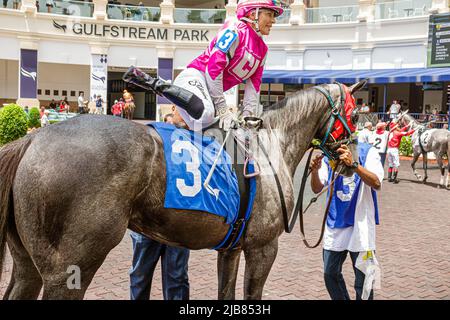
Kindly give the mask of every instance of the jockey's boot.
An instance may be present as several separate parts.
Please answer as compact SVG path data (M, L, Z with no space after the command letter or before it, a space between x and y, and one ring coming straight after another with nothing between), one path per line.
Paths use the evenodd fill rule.
M388 172L388 182L393 182L392 176L392 172L390 169Z
M177 106L185 110L192 117L197 120L202 116L204 109L203 101L193 93L181 87L172 84L160 78L154 78L137 68L132 66L128 70L123 77L123 81L134 84L145 89L153 92L158 95L163 96L173 103Z
M398 184L400 182L398 178L397 179L398 171L394 171L393 174L393 182L394 184Z

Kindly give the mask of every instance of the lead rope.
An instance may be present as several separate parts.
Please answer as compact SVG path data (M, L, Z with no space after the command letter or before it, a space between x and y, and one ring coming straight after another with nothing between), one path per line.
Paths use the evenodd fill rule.
M308 178L310 172L309 167L311 159L314 149L311 149L304 172L300 190L290 221L288 215L284 196L278 176L267 153L258 136L258 144L269 163L275 178L282 208L285 233L291 233L295 224L297 216L300 212L300 229L302 240L308 248L314 248L318 246L322 240L325 228L325 223L327 219L329 209L334 189L334 183L336 179L342 171L344 167L342 167L336 176L336 172L337 164L333 171L333 179L327 187L316 197L312 199L305 212L302 211L303 205L303 196L307 178ZM317 201L318 197L324 193L330 187L330 195L324 215L320 238L318 242L313 246L310 245L306 239L304 230L303 215L313 202Z
M341 168L336 175L337 164L333 169L332 174L333 179L317 196L311 199L305 211L303 211L303 200L304 190L306 185L306 181L311 172L309 168L309 164L308 162L305 168L300 191L296 206L300 207L298 212L300 212L300 218L299 223L300 227L301 239L307 248L316 248L322 241L325 229L325 224L327 220L328 214L332 199L334 190L334 184L337 177L341 174L344 167ZM304 228L304 221L303 216L313 203L315 203L321 195L326 192L329 188L329 195L325 211L323 217L320 235L318 241L314 245L310 245L306 238ZM308 160L310 160L312 153L314 149L312 149L309 156Z

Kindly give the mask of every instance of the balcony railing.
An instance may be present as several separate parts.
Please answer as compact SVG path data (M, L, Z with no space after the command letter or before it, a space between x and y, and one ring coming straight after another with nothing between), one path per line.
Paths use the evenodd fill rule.
M174 23L193 23L216 24L220 24L224 23L226 16L226 9L195 9L175 8L174 13Z
M347 22L356 21L359 9L359 6L347 6L345 7L330 7L308 8L306 10L306 23L326 23Z
M0 6L1 4L1 8L16 9L20 9L21 1L19 0L2 0Z
M428 11L432 5L432 0L408 0L404 1L398 1L379 3L375 4L375 19L379 20L384 19L393 19L412 16L423 16L428 15Z
M127 5L118 5L110 4L107 8L108 19L124 20L143 21L151 21L158 22L160 19L160 8L158 7L131 6Z
M48 13L66 15L88 17L93 17L94 5L92 2L75 1L71 0L70 1L56 0L39 0L38 12L44 13Z
M291 9L285 9L282 15L281 16L276 18L276 23L279 24L288 24L290 19L291 13Z

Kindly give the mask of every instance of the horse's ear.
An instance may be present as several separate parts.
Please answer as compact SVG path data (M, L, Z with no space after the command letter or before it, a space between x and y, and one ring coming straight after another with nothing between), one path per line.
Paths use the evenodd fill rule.
M350 87L349 89L352 95L356 92L363 88L367 83L367 80L362 80L355 84Z

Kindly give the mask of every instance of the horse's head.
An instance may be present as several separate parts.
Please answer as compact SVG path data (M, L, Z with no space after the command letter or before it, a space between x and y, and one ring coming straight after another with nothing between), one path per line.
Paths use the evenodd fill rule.
M327 99L330 107L329 112L325 113L324 119L315 137L320 143L319 147L329 159L330 161L335 162L339 159L339 155L336 150L343 144L347 144L352 153L354 161L358 161L357 141L353 133L355 132L358 119L358 111L353 94L366 85L367 81L363 80L349 87L339 83L330 84L316 87ZM354 170L340 163L337 169L342 175L347 176L353 175Z
M397 118L393 120L393 122L398 124L400 127L404 127L405 126L410 125L411 121L415 120L408 114L409 109L405 111L401 111Z

